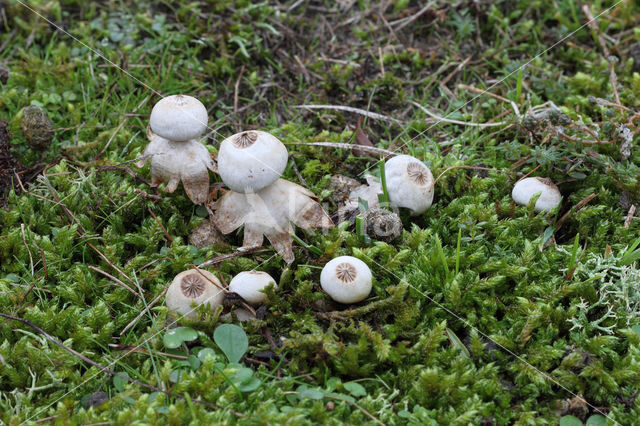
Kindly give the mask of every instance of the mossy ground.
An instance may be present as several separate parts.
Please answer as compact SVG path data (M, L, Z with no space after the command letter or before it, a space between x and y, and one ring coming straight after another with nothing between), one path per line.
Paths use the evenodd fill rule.
M0 119L10 121L12 154L27 167L23 183L14 178L5 208L0 209L0 312L29 320L86 357L130 377L187 397L186 401L151 392L135 384L124 384L90 366L20 322L0 320L0 419L9 425L45 419L54 423L305 423L356 424L376 420L390 424L546 424L568 413L583 419L599 411L620 424L634 424L640 415L640 335L631 329L640 323L640 275L629 247L640 234L640 220L632 216L624 226L629 209L640 202L640 150L634 146L628 159L620 153L619 125L636 130L632 112L640 107L640 75L630 53L639 39L640 7L633 1L594 1L592 10L611 58L606 58L580 7L571 0L444 2L421 13L422 2L404 0L391 3L370 1L255 3L248 1L163 2L44 0L27 3L33 11L11 0L0 4L0 63L10 70L9 80L0 84ZM181 188L170 196L147 186L148 168L138 170L129 163L143 153L148 112L159 94L194 94L209 108L211 132L205 141L213 153L222 139L240 129L263 128L287 142L352 142L356 115L345 111L298 109L300 104L332 104L362 108L400 121L366 119L364 129L376 146L411 153L427 162L436 176L454 165L489 169L451 169L437 182L434 206L420 217L402 215L405 231L395 243L364 243L345 223L326 233L298 235L324 252L320 257L297 246L295 263L289 267L271 250L219 263L218 268L227 281L237 272L258 267L279 279L279 290L270 296L263 320L242 325L249 336L249 356L281 354L251 365L264 383L254 392L241 394L212 366L222 353L177 380L174 372L185 367L162 346L167 314L161 303L123 334L122 330L186 267L234 250L243 236L231 234L226 245L198 249L188 244L188 235L207 214L191 204ZM376 172L376 161L352 156L351 151L313 146L288 146L292 156L285 177L299 183L299 175L334 213L327 184L334 173L362 179L366 169ZM375 278L371 298L352 311L334 304L318 289L319 270L329 258L349 253L369 263ZM557 182L565 199L557 211L544 215L511 203L510 190L516 179L530 172ZM32 151L20 130L20 110L31 103L44 107L57 129L52 146L44 152ZM525 126L515 116L510 100L524 113L531 107L552 100L572 121L566 128L548 122ZM186 351L215 346L212 337L218 315L204 315L203 321L190 324L200 336ZM505 120L513 125L484 128L433 122L412 100L449 119L480 123ZM96 271L95 267L123 279L125 273L144 295L144 302ZM600 104L591 97L615 101L608 60L614 64L619 102L632 111ZM101 406L87 409L87 397L102 390L110 399ZM193 400L213 401L248 417L196 404ZM351 396L354 400L330 399L302 387ZM488 90L504 99L470 91L459 84ZM35 11L70 33L76 41L37 16ZM27 184L34 170L46 176ZM580 209L574 206L595 193Z

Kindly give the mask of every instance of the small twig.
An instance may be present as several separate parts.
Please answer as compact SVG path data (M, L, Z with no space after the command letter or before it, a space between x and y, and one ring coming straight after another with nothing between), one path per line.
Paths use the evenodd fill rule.
M576 212L598 195L597 193L592 193L580 201L560 218L557 223L554 232L557 232L563 225L570 216L572 212Z
M466 90L483 95L486 95L500 101L505 102L510 104L517 118L520 119L521 117L519 109L515 102L496 94L489 92L486 90L481 89L471 86L463 84L459 84L458 87L460 89Z
M416 13L410 16L394 21L390 22L391 26L399 25L395 29L396 33L417 19L425 13L431 9L432 9L436 2L430 2Z
M163 230L165 238L171 243L173 243L173 239L172 238L169 234L167 230L162 224L155 214L154 213L149 207L148 209L149 213L150 213L161 228Z
M248 249L238 250L232 253L216 257L202 263L197 266L199 268L204 268L218 263L238 257L243 256L248 254L265 252L271 250L267 248L254 247Z
M188 359L188 356L173 354L157 351L150 351L146 349L135 346L130 345L118 344L109 344L108 346L114 350L121 351L125 350L131 352L136 352L148 354L154 354L176 359Z
M110 274L92 265L88 265L88 268L105 276L110 279L114 282L127 290L137 297L141 299L141 295L122 281Z
M42 423L57 419L61 415L53 415L55 416L51 416L40 419L34 421L34 423Z
M462 125L483 128L491 127L502 126L509 124L509 122L485 123L466 122L462 121L445 118L438 115L430 111L423 106L416 102L412 100L412 104L421 109L425 113L439 122L445 122Z
M25 227L23 222L20 226L22 235L23 242L28 252L29 257L30 261L30 265L31 275L33 279L34 277L34 267L33 258L29 247L26 241L25 231Z
M97 160L104 154L117 134L125 124L126 124L130 117L130 115L125 115L124 119L120 123L117 127L112 134L104 147L92 160L93 161ZM136 112L140 108L148 101L149 97L150 96L146 96L135 108L131 113L132 114Z
M165 295L168 290L167 286L161 293L148 304L126 327L121 331L120 336L121 336L138 322L142 317L148 311Z
M30 327L42 335L48 340L76 357L86 363L97 368L104 373L124 380L156 392L159 392L172 397L187 401L186 397L182 395L169 392L165 390L113 371L107 367L96 362L73 349L68 347L39 327L28 320L22 318L16 317L0 312L0 316L12 320L20 322ZM218 409L227 410L236 416L246 418L247 416L243 414L214 403L196 399L190 399L191 401L200 405L204 405L210 408L218 410Z
M615 71L615 67L613 61L610 60L610 53L602 36L600 33L597 23L590 10L589 5L585 4L582 9L584 13L588 20L588 24L597 38L603 51L604 55L609 67L609 78L613 93L615 102L620 105L621 104L619 94L617 88L617 77Z
M293 169L300 182L304 187L308 187L307 183L301 174L295 162L295 160L291 154L289 158L291 162L292 166Z
M356 150L365 151L377 154L388 156L395 156L400 155L399 153L384 149L380 148L346 143L320 142L285 142L284 145L295 145L318 146L331 147L335 148Z
M624 228L627 229L628 229L630 225L636 211L636 206L632 204L628 211L624 224Z
M350 112L359 114L373 119L391 121L395 123L402 124L400 120L387 116L381 114L368 111L358 108L336 105L297 105L293 107L301 109L303 108L310 109L323 109L336 110Z

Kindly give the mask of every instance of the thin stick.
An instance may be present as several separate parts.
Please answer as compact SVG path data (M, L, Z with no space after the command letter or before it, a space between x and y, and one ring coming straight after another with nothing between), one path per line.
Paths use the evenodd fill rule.
M554 232L557 232L563 225L572 213L578 211L599 194L596 193L592 193L580 201L560 218L557 223Z
M259 253L269 251L271 250L266 248L260 248L256 247L252 248L243 250L237 250L234 252L229 254L223 255L213 258L198 265L198 268L204 268L218 263L238 257L253 253Z
M285 142L284 145L296 145L317 146L321 146L337 148L354 150L367 151L372 153L384 155L389 156L395 156L400 155L399 153L380 148L360 145L344 143L322 142L307 142L309 143L301 142Z
M430 111L418 103L412 100L413 105L419 108L424 112L431 117L436 119L439 122L445 122L462 125L483 128L501 126L503 126L511 123L508 122L486 123L467 122L455 120L442 117Z
M598 26L595 19L591 13L588 5L586 4L582 7L584 13L588 20L588 24L597 38L603 51L604 55L609 67L609 78L613 93L616 104L621 104L620 99L617 88L617 77L615 71L614 63L609 59L610 53L602 36L600 33Z
M402 124L402 121L391 117L357 108L347 106L333 105L297 105L293 107L301 109L303 108L310 109L323 109L336 110L350 112L359 114L365 116L369 118L387 121L391 121L395 123Z
M628 211L624 224L624 228L627 229L628 229L634 216L636 210L636 206L632 204Z
M459 84L458 87L460 89L466 90L483 95L486 95L500 101L505 102L510 104L516 115L520 120L520 116L521 117L518 106L515 102L503 97L485 90L463 84Z
M78 352L73 349L66 346L48 333L28 320L22 318L16 317L0 312L0 316L12 320L20 322L30 327L42 335L48 340L86 363L97 368L104 373L114 377L118 377L129 382L160 393L183 400L187 401L186 397L182 395L169 392L155 386L148 384L113 371ZM227 410L236 416L246 418L247 416L243 414L214 403L209 402L196 399L191 399L192 402L214 409L220 409Z
M34 277L34 269L33 258L30 250L28 245L27 245L25 233L25 228L24 223L21 223L21 230L23 242L25 246L27 249L30 261L30 265L31 275L33 279Z
M163 230L165 238L171 243L173 243L173 239L172 238L169 234L167 230L162 224L155 214L154 213L149 207L148 209L149 213L150 213L161 228Z
M135 295L136 297L141 299L141 295L126 284L117 278L110 274L92 265L88 265L88 268L105 276L113 281L117 284L124 288L128 291Z
M168 290L168 286L142 310L121 332L120 335L121 336L138 322L145 314L148 311L165 295Z

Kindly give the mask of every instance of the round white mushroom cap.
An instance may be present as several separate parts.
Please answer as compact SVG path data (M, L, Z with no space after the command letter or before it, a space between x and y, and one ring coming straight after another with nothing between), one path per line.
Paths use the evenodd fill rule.
M346 304L359 302L367 298L371 291L372 287L372 276L371 271L367 265L361 260L351 256L340 256L329 261L322 270L320 277L321 288L334 300L340 303Z
M179 315L191 319L197 319L197 306L207 303L212 311L222 304L224 299L224 293L220 282L210 271L190 269L182 272L176 275L167 291L165 302L168 309L175 315Z
M389 195L389 200L393 205L410 209L413 215L417 215L423 213L432 205L434 194L434 190L433 186L434 180L433 176L430 170L423 162L416 158L408 155L399 155L385 162L385 174L387 191Z
M150 117L149 125L154 133L166 139L173 141L184 141L197 138L204 132L207 127L208 117L207 111L204 105L196 98L186 95L172 95L164 98L157 102L153 108Z
M518 204L527 206L534 194L541 193L534 207L534 211L538 212L545 211L550 211L560 204L562 197L558 188L549 178L530 177L521 180L516 183L512 191L512 199Z
M224 183L233 191L243 193L255 192L270 185L279 179L287 164L288 158L287 150L280 140L267 132L251 130L235 134L221 142L218 154L218 171Z
M259 304L265 301L268 296L262 292L269 284L273 284L274 288L277 288L275 281L268 273L260 271L252 271L254 270L241 272L233 278L229 284L229 290L236 293L241 296L244 300L253 305Z

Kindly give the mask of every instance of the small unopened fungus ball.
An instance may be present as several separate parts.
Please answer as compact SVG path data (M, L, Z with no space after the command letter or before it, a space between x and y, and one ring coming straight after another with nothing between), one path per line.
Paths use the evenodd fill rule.
M407 208L411 210L412 215L417 215L423 213L432 205L434 194L434 179L430 170L423 162L416 158L408 155L400 155L388 160L385 164L385 174L387 191L389 195L389 200L394 206Z
M271 185L279 179L287 165L288 157L287 149L281 141L272 135L263 131L252 130L235 134L221 142L218 154L218 171L224 183L235 192L244 193L252 193Z
M332 299L340 303L347 304L359 302L367 298L371 291L372 287L372 275L368 266L361 260L351 256L342 256L333 259L326 264L321 273L320 278L321 287Z
M207 127L208 117L207 111L204 105L197 99L191 96L178 94L165 97L155 104L150 115L149 125L154 133L161 137L171 141L185 141L197 138L204 132Z
M559 189L549 178L531 177L520 180L516 183L512 191L512 199L518 204L527 206L534 194L541 193L534 207L534 211L538 212L545 211L550 211L560 204L562 198Z
M212 311L222 304L224 299L224 294L221 283L213 274L207 271L191 269L180 273L174 278L167 291L165 302L167 307L174 315L183 316L190 319L197 319L197 307L203 304L208 305Z
M277 286L274 279L267 272L257 271L246 271L240 273L233 278L229 284L229 290L238 294L247 302L253 305L259 304L263 302L267 299L267 295L263 291L268 285L272 284L276 288Z

